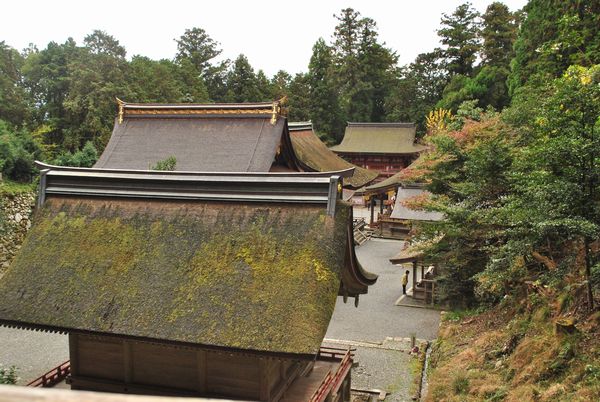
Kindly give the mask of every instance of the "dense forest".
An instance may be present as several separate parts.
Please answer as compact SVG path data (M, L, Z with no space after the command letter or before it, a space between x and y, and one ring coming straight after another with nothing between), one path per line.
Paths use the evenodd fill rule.
M307 72L292 76L283 70L268 78L262 70L255 71L245 56L240 54L235 60L219 60L222 50L218 42L200 27L188 29L177 39L177 52L172 59L154 60L138 55L128 58L126 50L111 34L96 30L86 36L80 45L70 38L62 44L51 42L41 51L34 46L19 51L0 41L0 160L3 176L17 180L29 180L33 172L31 161L36 158L60 164L90 166L109 138L115 112L115 97L134 102L234 102L269 101L288 96L290 121L312 120L317 131L327 143L340 142L346 121L415 121L424 133L426 113L438 106L455 112L464 100L475 100L478 108L499 110L508 105L513 94L538 70L557 75L569 64L590 64L597 48L581 49L582 44L587 44L596 22L584 12L565 19L562 10L580 2L532 2L529 7L556 10L531 13L526 21L523 12L512 12L500 2L492 3L481 16L469 3L461 5L452 14L442 16L438 33L442 47L420 55L409 65L399 66L397 53L379 40L376 22L352 9L340 10L331 23L335 25L330 42L320 38L314 45ZM565 38L574 43L563 48ZM539 18L544 23L530 22Z

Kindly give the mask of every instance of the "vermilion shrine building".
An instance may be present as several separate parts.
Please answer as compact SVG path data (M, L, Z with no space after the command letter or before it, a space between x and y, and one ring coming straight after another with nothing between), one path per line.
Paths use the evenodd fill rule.
M341 143L330 149L351 163L369 170L375 170L379 172L378 180L382 180L395 174L406 167L418 157L419 152L423 151L426 147L415 143L416 127L414 123L355 123L349 122L346 128L345 134Z

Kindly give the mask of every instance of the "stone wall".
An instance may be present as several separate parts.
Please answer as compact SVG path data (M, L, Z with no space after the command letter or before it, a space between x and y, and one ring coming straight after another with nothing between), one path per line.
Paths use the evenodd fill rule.
M25 192L16 194L0 194L0 277L10 264L14 256L19 249L27 231L31 225L31 216L35 200L35 192Z

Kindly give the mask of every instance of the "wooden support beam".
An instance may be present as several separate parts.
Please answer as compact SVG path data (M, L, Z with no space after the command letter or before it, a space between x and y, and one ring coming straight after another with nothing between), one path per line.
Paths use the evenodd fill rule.
M68 334L69 346L69 353L71 369L71 373L74 375L78 375L79 373L78 345L78 334L72 333Z
M206 394L207 390L207 352L203 350L197 350L197 370L198 380L197 389L200 394Z
M262 358L259 361L259 373L260 377L259 396L260 401L270 401L269 376L270 361L266 359Z
M123 349L123 353L124 383L129 384L133 382L133 360L132 347L130 341L124 340L122 345Z

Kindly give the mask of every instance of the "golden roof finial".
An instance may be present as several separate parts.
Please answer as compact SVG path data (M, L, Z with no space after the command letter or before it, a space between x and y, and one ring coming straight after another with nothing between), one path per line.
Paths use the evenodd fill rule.
M284 95L281 99L274 101L273 100L273 105L271 123L273 125L275 125L277 121L277 117L280 116L287 116L287 108L283 107L287 104L288 100L288 97Z
M124 108L125 102L124 102L117 97L115 97L119 107L118 118L118 122L120 125L123 121L124 112Z

